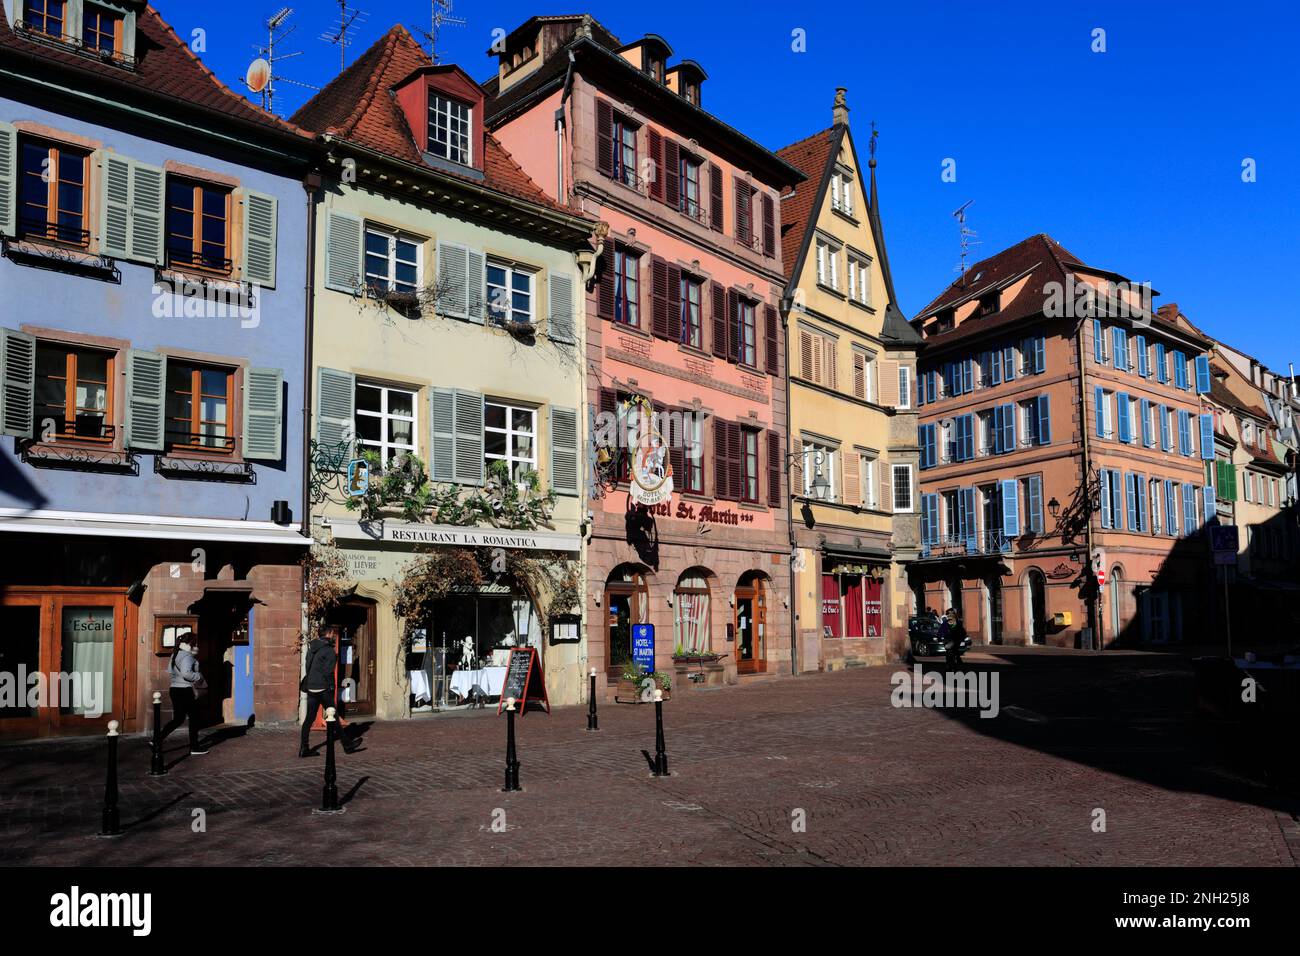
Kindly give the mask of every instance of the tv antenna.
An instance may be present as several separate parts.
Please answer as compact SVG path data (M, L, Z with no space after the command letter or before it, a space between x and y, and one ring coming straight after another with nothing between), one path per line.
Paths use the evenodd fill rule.
M960 262L958 269L961 275L961 281L964 286L967 267L966 263L970 246L981 244L976 238L978 234L966 225L968 207L974 202L970 199L952 214L959 224Z
M465 18L452 15L453 5L453 0L431 0L431 28L427 31L419 27L411 28L417 33L423 37L429 46L430 57L434 63L438 63L440 58L437 48L437 42L442 26L463 26L468 22Z
M266 45L253 45L258 55L249 67L243 80L245 86L251 91L260 95L262 108L270 112L274 111L275 82L284 82L315 90L319 88L278 74L275 66L281 61L302 55L302 51L287 53L277 52L278 48L296 29L296 25L285 25L294 11L289 7L283 7L265 21L264 26L267 31Z
M363 10L351 7L347 0L338 0L339 14L335 29L331 31L320 35L320 39L328 43L338 45L340 49L340 71L346 68L346 51L356 30L365 19L367 15Z

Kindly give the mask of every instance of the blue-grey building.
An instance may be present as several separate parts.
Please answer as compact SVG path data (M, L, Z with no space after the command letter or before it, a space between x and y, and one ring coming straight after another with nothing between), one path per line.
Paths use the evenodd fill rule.
M132 730L147 727L153 691L166 693L168 656L180 640L196 644L211 691L203 700L205 722L288 719L297 715L304 507L304 358L308 312L310 138L226 88L150 5L132 0L0 0L0 589L0 676L22 677L28 696L0 695L0 737L100 732L110 718Z

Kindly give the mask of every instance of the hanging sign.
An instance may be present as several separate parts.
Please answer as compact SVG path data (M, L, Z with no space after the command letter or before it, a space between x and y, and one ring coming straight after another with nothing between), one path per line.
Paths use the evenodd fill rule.
M349 497L361 497L367 494L369 482L369 464L363 459L354 459L349 462L347 473L348 480L347 487L347 493Z
M503 713L508 699L514 697L521 717L531 709L543 709L549 714L549 704L539 657L535 647L516 647L511 649L507 665L507 672L500 695L498 714Z
M673 490L673 472L667 443L660 432L652 406L644 397L638 396L626 402L628 421L635 420L635 429L628 428L631 450L629 497L637 504L649 506L669 501Z

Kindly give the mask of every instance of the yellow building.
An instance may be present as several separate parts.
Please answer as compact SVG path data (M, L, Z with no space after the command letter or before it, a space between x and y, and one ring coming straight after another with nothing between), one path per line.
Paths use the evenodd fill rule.
M317 253L313 267L311 516L319 554L329 559L331 544L346 567L345 596L324 621L338 627L344 698L350 713L396 718L498 693L510 647L531 645L540 655L552 704L584 700L586 645L581 625L582 531L584 519L583 282L594 258L589 242L595 224L551 203L482 126L482 92L459 67L434 64L404 29L396 26L292 118L317 134L327 150L327 179L316 211ZM398 596L418 562L427 562L421 613L399 615Z
M914 399L916 351L921 341L897 307L876 198L874 155L869 161L869 187L851 134L844 88L837 89L831 127L777 152L809 178L782 197L788 355L793 572L799 669L826 670L887 660L905 651L910 599L903 563L919 555L917 418Z

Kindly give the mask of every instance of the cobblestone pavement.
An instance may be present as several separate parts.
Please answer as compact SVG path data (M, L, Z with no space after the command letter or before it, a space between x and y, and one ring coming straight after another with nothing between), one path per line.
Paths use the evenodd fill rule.
M294 731L259 728L221 738L207 756L188 757L181 731L167 743L168 776L151 779L145 738L122 739L121 804L126 836L111 841L97 836L103 790L103 740L46 742L0 747L0 862L11 864L453 865L457 864L998 865L1296 865L1300 860L1300 801L1264 787L1227 728L1193 718L1191 674L1182 659L1168 656L981 649L968 659L971 668L998 675L1001 713L990 720L965 711L891 707L891 675L902 667L864 668L715 690L686 691L664 706L671 777L654 779L640 751L654 747L653 707L604 704L598 733L585 732L585 707L557 708L552 715L530 714L517 722L523 793L501 794L505 726L492 710L365 726L364 750L337 758L344 814L318 815L323 759L297 759ZM193 832L196 809L206 815L206 832ZM1105 832L1093 832L1097 809L1105 811Z

